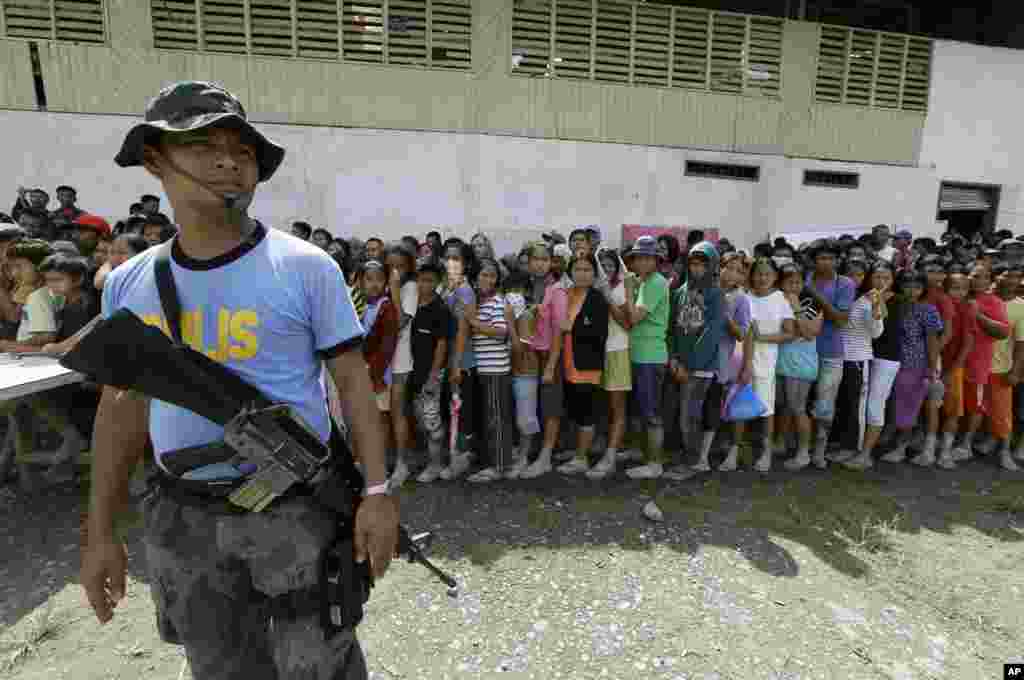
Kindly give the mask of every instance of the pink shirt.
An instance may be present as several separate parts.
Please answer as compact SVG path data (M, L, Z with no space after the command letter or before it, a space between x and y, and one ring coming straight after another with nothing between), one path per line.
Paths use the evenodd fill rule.
M557 283L546 287L543 301L538 311L536 329L533 337L524 341L535 350L545 352L550 350L552 340L561 330L561 326L566 318L568 307L567 290Z

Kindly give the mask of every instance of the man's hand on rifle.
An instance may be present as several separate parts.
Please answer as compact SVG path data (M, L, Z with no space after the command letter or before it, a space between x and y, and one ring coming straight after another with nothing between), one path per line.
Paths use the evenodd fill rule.
M356 561L361 563L369 559L372 573L375 580L383 576L398 548L398 525L399 515L397 498L387 495L372 495L363 499L358 507L355 524L355 545Z

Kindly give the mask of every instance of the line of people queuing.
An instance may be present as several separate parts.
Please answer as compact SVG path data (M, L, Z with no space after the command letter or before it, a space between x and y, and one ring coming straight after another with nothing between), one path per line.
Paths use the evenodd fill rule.
M632 479L685 479L711 470L712 454L721 472L736 470L744 436L752 443L755 470L767 473L780 458L788 471L839 464L862 471L880 461L952 468L977 454L996 454L1000 467L1013 472L1024 455L1024 439L1013 447L1014 424L1024 422L1024 344L1024 242L998 232L976 242L950 233L937 242L879 226L868 237L821 240L795 248L784 242L758 244L749 255L724 240L714 244L691 232L683 252L673 236L641 237L621 251L601 246L597 229L575 229L566 244L556 233L499 259L485 234L442 242L436 231L421 245L413 236L389 245L372 238L355 251L348 243L332 253L345 274L368 335L364 350L382 420L392 433L395 457L391 480L397 487L414 474L421 484L464 477L476 483L535 478L552 472L601 479L634 461L624 472ZM748 384L760 405L756 417L729 417L729 402Z

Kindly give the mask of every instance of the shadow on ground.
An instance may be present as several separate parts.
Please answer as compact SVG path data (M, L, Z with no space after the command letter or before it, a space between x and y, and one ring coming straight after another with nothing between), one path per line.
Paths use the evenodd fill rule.
M402 491L402 521L413 531L429 530L437 533L432 553L452 559L466 558L484 568L518 548L561 550L597 546L644 552L659 544L690 556L708 544L736 551L754 567L773 576L789 578L799 575L801 564L776 539L802 544L838 573L863 578L870 568L858 554L893 552L892 536L926 530L947 534L966 526L997 540L1018 542L1024 539L1020 521L1024 514L1024 480L978 460L954 472L885 464L864 474L839 468L761 475L745 470L725 475L715 473L682 482L633 482L620 475L602 482L551 475L538 480L475 486L466 483L410 484ZM77 582L83 487L66 486L29 500L16 496L10 488L0 489L0 549L6 557L0 565L0 629L14 624L68 584ZM132 577L145 582L144 557L140 542L140 518L134 515L125 522ZM641 506L654 497L666 516L663 523L653 524L641 516Z

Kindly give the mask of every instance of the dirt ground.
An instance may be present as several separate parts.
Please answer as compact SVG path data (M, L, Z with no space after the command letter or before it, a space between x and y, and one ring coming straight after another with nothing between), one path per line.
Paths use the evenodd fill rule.
M1002 663L1024 660L1024 481L981 460L954 472L886 465L864 474L842 470L711 475L677 483L630 482L622 475L602 483L559 477L481 487L449 483L403 490L403 520L411 529L437 532L431 556L462 583L456 598L420 567L398 562L376 589L359 632L375 680L493 677L701 680L922 679L979 680L1002 677ZM86 608L77 580L81 489L71 487L27 502L5 487L0 493L0 677L16 680L187 679L181 651L156 639L135 519L127 522L132 576L128 598L111 624L100 628ZM641 517L640 508L655 495L666 519L657 525Z

